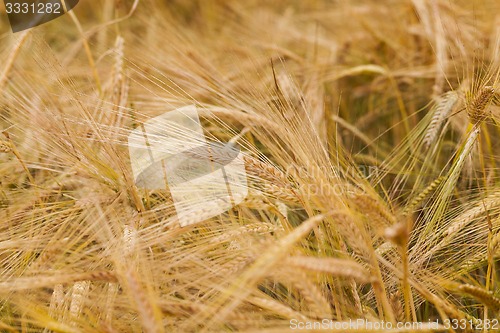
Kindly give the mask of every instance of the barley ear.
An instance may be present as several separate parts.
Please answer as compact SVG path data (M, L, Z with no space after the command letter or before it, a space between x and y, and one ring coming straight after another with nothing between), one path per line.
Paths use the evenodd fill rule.
M484 86L479 92L475 98L468 94L469 100L466 110L472 124L476 125L481 123L489 117L489 113L487 107L493 99L495 93L495 89L491 86Z
M463 284L458 287L458 291L466 294L471 296L489 308L493 309L494 311L498 311L500 308L500 299L492 294L492 293L482 288L468 284Z

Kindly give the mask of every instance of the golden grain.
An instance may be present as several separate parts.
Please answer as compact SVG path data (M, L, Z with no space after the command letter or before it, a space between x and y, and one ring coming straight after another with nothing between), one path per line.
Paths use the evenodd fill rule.
M348 278L352 278L361 283L369 283L372 279L368 270L367 270L360 264L348 259L330 258L316 258L308 256L295 256L287 258L286 262L291 265L306 270L304 271L319 272L333 275L334 276Z
M479 301L493 310L496 311L500 309L500 299L484 289L473 285L467 284L462 285L458 286L458 290L464 293L473 297Z
M497 0L482 0L480 7L471 2L408 0L390 6L376 1L187 1L159 2L99 0L82 2L67 15L72 21L61 19L14 35L5 30L0 48L0 157L0 330L86 332L157 332L290 331L290 319L343 321L360 317L372 321L401 321L465 319L475 323L495 316L500 304L494 289L494 259L500 252L500 231L498 105L500 35ZM133 178L127 144L130 131L148 125L148 120L185 105L196 105L203 136L209 141L238 145L249 190L247 196L210 198L204 203L174 200L169 189L139 189ZM176 133L180 128L158 124L147 130L159 136ZM197 179L192 179L192 199L197 192Z
M473 124L479 124L491 116L487 108L487 107L491 102L493 98L495 93L495 89L491 86L484 86L477 92L477 96L470 96L471 100L467 106L466 110L468 115L470 119Z
M0 140L0 152L3 153L8 153L12 151L11 145L8 141L4 141Z

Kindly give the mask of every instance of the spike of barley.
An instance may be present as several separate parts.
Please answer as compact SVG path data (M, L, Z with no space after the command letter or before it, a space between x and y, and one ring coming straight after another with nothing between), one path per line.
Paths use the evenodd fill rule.
M450 91L440 96L434 108L434 114L428 127L425 135L423 141L424 146L427 150L435 140L443 123L454 107L458 101L458 95L456 91Z
M473 98L467 106L466 110L469 117L473 125L474 124L478 124L482 122L488 118L489 114L486 108L489 105L493 98L495 93L495 89L490 86L485 86L478 92L477 97Z
M340 277L352 278L361 283L369 283L372 279L369 272L361 265L349 259L329 258L321 258L306 256L295 256L293 257L287 258L286 262L289 264L306 270L325 273Z
M495 296L490 292L482 288L473 285L467 284L463 284L458 287L458 290L472 296L483 304L487 306L495 311L500 309L500 299Z

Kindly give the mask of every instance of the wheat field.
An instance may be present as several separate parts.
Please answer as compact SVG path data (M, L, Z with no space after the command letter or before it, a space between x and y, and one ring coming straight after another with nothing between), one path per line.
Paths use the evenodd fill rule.
M304 331L377 332L499 332L500 289L497 265L500 252L500 4L497 0L383 0L324 1L82 0L74 9L54 21L12 34L4 5L0 4L0 332L275 332ZM159 121L167 112L188 106L196 107L205 140L238 148L245 177L245 194L236 202L219 199L204 203L192 200L180 205L172 188L142 186L132 168L135 158L130 149L130 132L150 126L159 137L173 133L193 142L198 140L191 131L170 127ZM163 150L160 139L152 149Z

